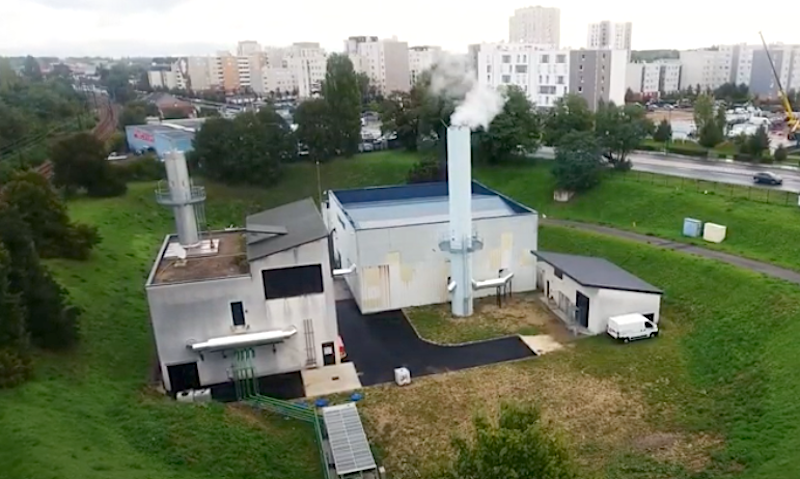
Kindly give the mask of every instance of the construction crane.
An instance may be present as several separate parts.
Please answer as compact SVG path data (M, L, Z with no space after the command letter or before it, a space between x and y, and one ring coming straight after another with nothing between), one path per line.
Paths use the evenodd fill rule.
M762 42L774 76L775 81L778 87L781 100L786 117L787 124L789 131L786 138L792 141L797 140L800 145L800 135L797 134L797 131L800 126L797 116L795 115L791 104L786 93L783 88L779 76L763 34L759 32Z

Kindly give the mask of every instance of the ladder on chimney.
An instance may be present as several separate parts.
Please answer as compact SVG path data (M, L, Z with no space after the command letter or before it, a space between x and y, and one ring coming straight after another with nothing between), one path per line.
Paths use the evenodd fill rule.
M308 367L312 367L317 365L316 357L316 351L314 339L313 322L311 319L304 319L304 332L306 347L307 358L306 365Z

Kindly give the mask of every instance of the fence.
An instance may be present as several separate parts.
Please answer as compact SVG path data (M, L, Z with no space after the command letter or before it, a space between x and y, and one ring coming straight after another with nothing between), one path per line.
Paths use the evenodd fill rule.
M639 171L631 171L621 176L624 181L632 181L661 186L665 186L683 189L689 191L703 192L711 194L744 199L758 202L782 205L798 205L798 193L784 190L778 190L767 187L740 185L716 182L692 178L678 177Z

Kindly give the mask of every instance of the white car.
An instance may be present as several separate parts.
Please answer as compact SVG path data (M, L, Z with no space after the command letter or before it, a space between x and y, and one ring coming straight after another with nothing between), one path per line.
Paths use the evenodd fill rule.
M651 320L641 314L627 314L609 318L607 328L607 333L613 338L624 341L626 343L632 340L658 337L659 331L658 326Z

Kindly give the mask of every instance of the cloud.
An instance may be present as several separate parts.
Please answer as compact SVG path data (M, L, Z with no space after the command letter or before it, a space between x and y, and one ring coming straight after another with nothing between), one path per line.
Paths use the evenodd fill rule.
M92 12L122 13L150 11L169 11L189 1L190 0L116 0L112 1L104 0L31 0L31 4L36 4L48 8L74 11L78 10Z

